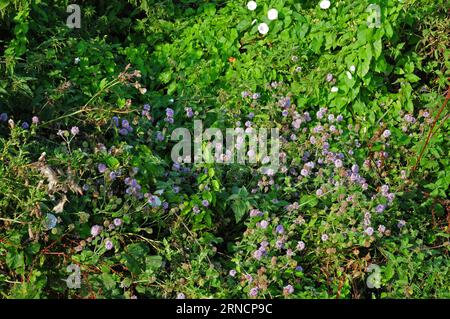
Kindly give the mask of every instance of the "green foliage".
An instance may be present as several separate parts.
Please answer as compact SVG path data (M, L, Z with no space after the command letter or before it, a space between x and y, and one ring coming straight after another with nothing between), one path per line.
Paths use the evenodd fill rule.
M333 1L329 9L322 11L317 1L260 0L255 11L247 10L246 1L82 1L82 29L70 29L65 26L67 1L0 1L0 289L3 298L174 298L183 294L189 298L449 298L450 130L448 107L442 112L420 162L416 163L450 83L449 23L446 0ZM182 126L192 131L194 119L203 121L203 126L224 129L228 127L279 128L281 139L281 166L274 174L261 174L258 164L174 163L171 156L173 130ZM381 5L381 27L368 26L368 5L373 3ZM381 266L379 289L367 286L369 264ZM81 286L73 289L69 283L74 274L67 266L79 266ZM257 29L261 22L267 23L270 31L263 36ZM267 10L277 8L279 17L269 21ZM210 160L213 156L205 140L201 149Z

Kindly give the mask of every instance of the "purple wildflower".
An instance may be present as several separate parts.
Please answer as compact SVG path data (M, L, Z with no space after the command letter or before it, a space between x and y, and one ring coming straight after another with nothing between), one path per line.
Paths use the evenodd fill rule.
M283 290L286 295L292 294L294 291L294 290L293 286L289 284L290 285L285 286Z
M118 227L122 225L123 221L122 223L122 219L118 218L115 218L113 221L114 225Z
M75 126L71 128L71 133L73 136L77 136L75 135L79 134L79 128L76 126Z
M99 164L98 165L98 170L100 173L104 173L105 172L107 168L105 164L101 163Z
M277 225L276 229L276 233L281 234L285 233L284 232L284 228L283 225Z
M108 250L110 250L114 247L112 242L108 239L105 241L105 248Z
M101 233L102 229L102 227L98 225L95 225L91 227L91 232L90 232L93 237L95 237Z
M252 288L249 292L249 296L252 297L256 297L258 293L258 288L254 287L256 288Z

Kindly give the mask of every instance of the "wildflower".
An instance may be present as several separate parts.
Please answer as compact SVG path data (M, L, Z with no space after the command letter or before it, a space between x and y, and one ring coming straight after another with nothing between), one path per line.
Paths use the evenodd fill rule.
M252 288L249 293L249 296L252 297L256 297L258 293L258 288L254 287L256 288Z
M365 232L368 236L372 236L373 235L374 229L371 227L367 227L365 231Z
M107 250L111 250L113 248L113 244L108 238L105 242L105 247Z
M128 130L124 128L122 128L119 130L119 134L123 135L124 136L128 134Z
M71 133L73 136L77 136L75 135L79 134L79 128L76 126L75 126L71 128Z
M130 126L129 121L125 119L123 119L121 123L121 124L123 128L128 129Z
M260 25L259 23L258 30L259 32L264 35L268 33L269 29L268 25L265 23L261 23Z
M160 142L164 141L165 138L163 134L162 133L158 131L156 135L156 140Z
M356 69L355 65L351 65L349 69L350 71L350 72L354 73L356 70Z
M202 201L202 205L205 207L208 207L209 205L209 201L205 199L205 200Z
M37 116L33 116L32 119L32 124L36 124L35 125L39 123L39 118Z
M166 108L166 116L169 117L173 117L174 115L174 110L170 108Z
M323 234L321 237L322 241L327 241L329 238L330 237L326 234Z
M316 192L317 197L318 196L322 196L323 194L323 193L322 189L318 189Z
M301 266L296 266L295 271L302 272L303 271L303 267Z
M90 232L93 237L95 237L101 233L102 229L102 227L98 225L95 225L91 227L91 232Z
M28 121L27 123L26 121L22 123L22 128L24 129L28 129L29 127Z
M262 256L263 252L262 251L258 249L259 250L257 250L253 253L253 257L258 260L260 260Z
M7 113L1 113L0 116L0 121L4 122L8 121L8 117Z
M297 244L296 249L300 251L304 250L305 246L305 243L303 241L299 241Z
M112 120L117 128L119 125L119 118L117 116L113 116L115 117L112 117Z
M189 119L190 118L194 115L192 108L189 107L185 109L186 111L186 115Z
M294 290L293 286L289 284L290 285L285 286L283 289L284 294L287 295L291 294L295 291Z
M385 130L382 135L384 136L382 137L388 138L391 134L390 130Z
M331 4L329 0L322 0L319 5L321 9L327 9L329 8Z
M122 221L120 218L115 218L113 221L114 225L118 227L122 225L123 222Z
M257 3L254 1L249 1L247 4L247 6L248 10L253 11L257 8Z
M262 214L259 210L255 209L251 209L253 210L250 210L250 217L252 217L261 216Z
M74 60L74 64L78 64L80 62L80 58L78 57L77 56Z
M99 164L98 165L98 170L100 173L104 173L105 172L107 168L105 164L101 163Z
M249 274L247 274L244 276L246 280L250 283L254 280L253 279L251 275Z
M341 168L343 165L343 164L342 160L338 159L337 158L334 162L335 167L337 168Z
M260 227L264 229L265 229L267 228L269 223L265 220L262 220L260 223Z
M335 116L333 114L329 114L328 116L328 120L329 122L333 122L335 120Z
M307 177L309 175L309 171L306 169L302 169L300 173L302 176Z
M229 271L229 275L232 277L235 277L236 273L237 273L236 270L233 269Z
M201 211L200 210L198 206L194 206L192 209L192 211L196 214L197 214Z
M278 17L278 11L275 9L270 9L268 12L268 19L271 20L276 20Z
M385 231L386 229L386 227L384 225L379 225L378 230L382 235Z
M115 177L117 177L115 172L113 171L111 171L109 175L110 180L113 181L117 178Z
M281 234L285 233L284 232L284 227L282 225L278 225L276 228L276 233Z
M261 94L260 96L260 93L255 93L252 95L252 99L256 100L260 98Z
M381 204L377 205L377 206L375 210L377 213L381 213L385 210L386 206Z
M331 88L331 92L334 93L338 92L339 88L338 90L338 87L334 86Z
M245 98L250 96L251 94L251 93L247 91L243 91L241 94L242 98Z
M343 116L342 115L338 115L336 119L339 123L340 122L343 120Z
M334 78L332 74L330 73L328 73L326 77L326 81L329 82L331 82L333 79Z

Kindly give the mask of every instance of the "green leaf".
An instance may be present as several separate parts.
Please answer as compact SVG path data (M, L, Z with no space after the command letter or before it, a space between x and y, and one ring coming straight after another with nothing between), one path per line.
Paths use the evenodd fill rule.
M234 213L235 217L236 223L240 222L243 217L246 213L248 209L248 202L239 200L235 200L231 205L231 207Z
M155 256L147 256L146 259L146 263L147 269L157 269L161 267L162 263L162 257L157 255L153 255Z
M111 157L106 158L106 162L107 166L111 169L118 169L120 165L119 159L118 161L115 157L109 156Z

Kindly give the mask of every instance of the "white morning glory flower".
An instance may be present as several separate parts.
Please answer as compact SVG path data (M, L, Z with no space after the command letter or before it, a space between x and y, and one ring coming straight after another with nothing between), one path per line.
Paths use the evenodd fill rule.
M257 7L257 3L254 1L250 1L247 3L247 7L250 11L254 11Z
M77 64L80 62L80 58L78 57L77 56L74 60L74 63Z
M260 25L259 23L258 30L259 32L264 35L268 33L269 29L268 25L265 23L261 23Z
M319 4L321 9L327 9L329 8L331 4L329 0L324 0L319 3L321 4Z
M271 20L276 20L278 17L278 11L275 9L270 9L268 12L268 19Z
M331 92L335 93L338 92L338 87L334 86L331 88Z
M350 70L352 73L356 71L356 69L355 65L351 65L350 68Z

